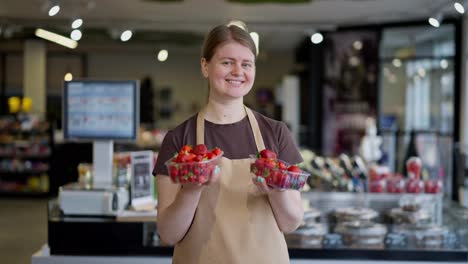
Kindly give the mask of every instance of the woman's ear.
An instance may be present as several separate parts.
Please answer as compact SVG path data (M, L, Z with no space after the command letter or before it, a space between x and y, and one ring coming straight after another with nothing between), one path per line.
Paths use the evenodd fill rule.
M209 74L208 76L208 63L206 59L204 58L202 58L201 61L201 69L202 73L205 78L208 78Z

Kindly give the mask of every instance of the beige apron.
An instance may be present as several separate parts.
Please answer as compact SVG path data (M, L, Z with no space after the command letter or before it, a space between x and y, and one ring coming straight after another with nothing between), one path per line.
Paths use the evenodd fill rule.
M260 193L252 182L250 171L250 162L249 158L231 160L223 157L220 164L221 170L219 182L205 188L202 193L192 224L186 235L175 247L173 259L173 263L180 264L198 263L203 264L253 263L257 264L266 263L289 263L289 256L285 239L276 222L267 195ZM264 143L255 117L250 109L246 108L248 117L258 150L264 149ZM205 109L198 114L196 136L197 144L204 144L204 123Z

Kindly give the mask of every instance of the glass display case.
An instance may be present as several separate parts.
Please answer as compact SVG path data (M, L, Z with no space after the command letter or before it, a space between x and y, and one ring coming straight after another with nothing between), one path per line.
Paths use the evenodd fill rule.
M307 260L333 260L333 263L346 263L351 260L384 261L388 263L413 261L455 263L468 261L468 210L448 200L444 200L442 194L406 194L331 192L303 192L302 196L305 201L305 215L303 223L297 231L286 235L291 263L302 263ZM150 257L157 263L170 263L173 248L162 243L157 236L157 225L156 221L136 222L120 222L116 219L110 218L69 217L62 215L55 200L49 201L48 242L50 249L50 258L57 256L73 258L88 257L120 256L132 263L142 263L143 257ZM81 258L82 263L90 263Z

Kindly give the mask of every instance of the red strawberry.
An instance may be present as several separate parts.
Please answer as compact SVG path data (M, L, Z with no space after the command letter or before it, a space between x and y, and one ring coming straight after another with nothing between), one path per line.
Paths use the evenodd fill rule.
M185 160L187 162L193 162L197 155L196 155L192 153L188 153L190 154L186 155Z
M215 156L219 156L222 152L221 149L220 149L216 147L216 148L213 149L212 152Z
M198 155L192 160L195 162L199 162L203 160L203 156L202 155Z
M265 149L261 151L260 151L258 156L262 158L271 159L276 159L277 157L276 153L270 150L266 149Z
M292 165L288 167L288 171L295 173L301 173L301 171L299 167L295 165Z
M207 153L208 151L207 147L204 144L200 144L194 147L196 148L193 149L193 153L197 155L203 155Z
M214 158L215 156L216 155L211 152L209 152L204 155L204 159L207 158L205 159L210 160Z
M278 165L277 163L279 169L282 170L286 170L287 168L286 164L284 162L280 161L278 161Z
M181 149L180 153L192 153L193 151L193 149L191 145L184 145Z

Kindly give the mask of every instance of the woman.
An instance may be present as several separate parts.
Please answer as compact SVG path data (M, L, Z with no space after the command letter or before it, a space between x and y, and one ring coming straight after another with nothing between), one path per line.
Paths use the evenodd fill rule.
M202 52L201 65L202 74L209 81L209 96L208 103L200 112L169 132L164 139L154 171L158 192L158 229L162 241L175 245L173 263L289 263L289 257L283 233L295 230L302 221L303 210L299 191L292 190L280 191L269 188L263 179L254 177L249 173L250 167L249 154L254 154L266 148L278 152L278 158L292 164L300 163L302 159L285 124L268 118L245 107L242 99L252 88L255 76L256 47L248 32L235 25L222 25L214 28L206 37ZM163 162L169 159L185 145L195 145L205 143L209 149L219 147L225 152L219 166L208 183L200 186L189 184L180 185L172 183Z

